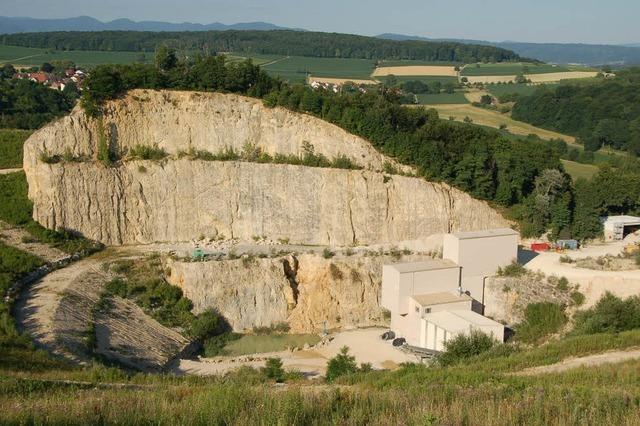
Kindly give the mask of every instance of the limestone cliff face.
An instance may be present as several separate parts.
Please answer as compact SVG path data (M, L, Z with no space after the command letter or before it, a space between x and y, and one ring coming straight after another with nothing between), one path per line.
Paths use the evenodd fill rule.
M317 254L303 254L298 256L289 256L270 259L247 259L201 262L186 262L167 260L167 266L170 272L167 278L169 282L180 287L188 298L194 302L194 312L200 312L208 308L215 308L226 318L235 330L249 330L255 326L268 326L281 322L288 322L292 332L312 332L343 327L359 327L385 324L384 316L379 304L383 264L399 261L391 256L342 256L328 260ZM424 256L413 255L404 257L402 261L425 260Z
M419 239L446 232L483 229L504 226L508 223L496 212L484 203L446 185L430 183L418 178L387 176L373 172L238 162L210 162L182 159L159 164L152 162L127 162L118 167L106 168L94 163L39 164L27 170L30 197L34 203L34 218L48 228L63 228L79 231L87 237L111 245L192 240L201 236L249 239L255 235L265 235L273 239L288 239L292 243L323 245L363 245Z
M331 159L343 154L362 167L380 171L385 161L398 165L376 151L368 141L353 135L336 126L309 115L292 112L282 108L268 108L258 99L228 94L191 92L133 90L121 99L108 102L105 106L102 128L114 151L123 156L135 145L157 146L172 154L193 149L217 153L226 149L231 149L240 154L246 144L257 147L269 154L285 154L302 155L304 142L313 144L315 152L323 154ZM95 158L99 137L99 122L87 117L79 106L71 114L36 132L25 145L25 167L33 166L37 161L39 154L45 150L52 155L69 152L78 157Z
M34 218L46 227L70 229L110 245L193 240L202 236L248 239L255 235L264 235L273 239L288 239L292 243L338 245L367 244L414 240L445 232L483 229L506 226L507 222L486 204L446 185L427 182L423 179L385 175L379 172L388 159L379 153L367 142L319 119L281 109L266 109L259 100L239 96L208 93L152 91L137 90L106 105L102 124L89 118L79 109L33 134L25 144L24 167L29 185L29 196L34 203ZM239 152L248 143L272 154L300 154L305 141L312 143L316 152L331 158L343 154L367 169L361 171L241 162L220 162L180 159L174 154L192 148L216 153L228 147ZM100 129L110 139L112 149L125 157L127 150L136 145L157 145L172 155L161 162L143 161L122 161L108 168L95 161ZM40 156L44 154L84 158L79 162L43 163Z

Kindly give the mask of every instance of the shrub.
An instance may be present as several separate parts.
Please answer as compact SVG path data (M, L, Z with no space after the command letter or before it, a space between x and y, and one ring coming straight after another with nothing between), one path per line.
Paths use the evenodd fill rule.
M441 366L446 366L455 364L464 359L476 356L489 350L495 346L496 342L491 336L479 331L473 331L469 334L460 334L445 343L445 350L442 354L438 356L437 361Z
M346 345L340 349L340 353L330 360L328 361L327 366L326 379L329 383L341 376L352 374L358 371L357 365L354 357L348 354L349 349Z
M616 333L637 328L640 328L640 297L634 296L623 300L608 292L597 302L595 306L587 310L575 313L575 326L574 333L579 334L590 334L610 332Z
M557 284L557 288L562 291L567 291L569 288L569 283L566 277L562 277L558 280Z
M569 263L569 264L574 262L574 260L570 257L566 255L564 255L559 258L560 263Z
M528 305L525 310L523 322L516 327L516 336L520 341L528 343L534 343L551 334L558 332L567 321L567 319L562 306L551 302L542 302L538 303L533 303Z
M323 258L328 259L332 258L332 257L336 254L329 249L330 248L325 248L323 251Z
M207 309L196 317L191 323L189 334L193 339L200 340L213 335L220 333L222 326L222 322L219 314L212 309ZM189 306L190 304L192 310L192 305L189 300Z
M130 149L129 155L132 159L151 160L156 160L156 161L164 159L168 154L162 149L156 146L137 145Z
M570 295L572 302L574 306L580 306L584 304L585 298L584 294L576 290L573 290Z
M503 268L499 268L497 272L499 276L510 277L518 277L523 275L527 272L523 265L516 262L514 262L509 265Z
M205 357L213 357L221 355L224 355L224 347L230 342L238 339L242 336L240 334L229 332L228 332L215 336L210 337L204 340L203 345L203 353Z
M268 358L263 369L263 374L269 379L275 380L278 383L282 383L284 380L285 372L283 368L283 364L281 358Z
M103 122L100 118L98 121L98 147L97 158L104 166L108 167L112 165L115 160L115 157L112 152L107 138L104 130L104 126Z

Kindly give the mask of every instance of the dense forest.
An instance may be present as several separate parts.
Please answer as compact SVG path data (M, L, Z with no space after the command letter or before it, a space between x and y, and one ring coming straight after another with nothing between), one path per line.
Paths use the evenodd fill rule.
M587 150L594 151L606 146L627 151L635 155L640 155L640 68L618 71L616 78L608 78L592 84L562 84L556 87L543 87L530 96L520 97L513 109L512 115L514 119L523 121L542 127L577 136Z
M5 79L0 71L0 128L33 129L37 129L51 120L64 114L71 110L75 102L76 92L71 90L60 92L27 80Z
M473 45L451 42L395 41L355 35L331 33L277 30L273 31L218 31L196 32L148 32L126 31L29 33L6 35L0 36L0 44L63 50L138 51L153 52L158 44L165 44L185 52L199 52L203 54L210 54L218 52L231 52L336 58L393 59L409 59L429 61L482 62L497 62L518 60L519 56L510 51L490 46Z

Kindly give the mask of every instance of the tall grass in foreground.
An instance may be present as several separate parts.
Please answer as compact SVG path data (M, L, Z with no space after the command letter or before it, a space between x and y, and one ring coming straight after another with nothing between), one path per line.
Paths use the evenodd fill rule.
M270 425L327 424L453 424L489 425L604 424L640 424L640 412L638 404L638 385L622 388L608 388L556 385L550 379L541 384L523 379L508 384L487 383L472 387L423 383L420 389L405 390L400 388L380 390L361 387L333 387L299 386L280 389L264 385L248 387L238 383L210 385L163 385L147 389L98 389L75 386L26 384L18 382L0 383L0 420L7 423L122 424L218 424L241 425L264 424ZM626 371L627 377L635 371Z

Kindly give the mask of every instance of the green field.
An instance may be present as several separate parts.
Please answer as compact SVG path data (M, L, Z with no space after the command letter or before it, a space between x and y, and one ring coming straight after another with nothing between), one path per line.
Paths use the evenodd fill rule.
M465 97L463 92L455 92L452 94L445 93L435 94L421 94L417 95L418 103L422 105L449 104L468 104L469 102L467 98Z
M485 85L485 89L490 92L494 96L499 98L505 95L511 94L515 94L524 96L528 96L534 93L538 89L543 86L549 87L553 84L541 85L513 84L489 84Z
M32 134L33 131L9 129L0 129L0 169L22 168L23 148L24 141Z
M316 58L308 57L288 57L263 67L269 74L280 76L284 79L293 82L304 82L308 74L320 77L364 79L369 79L375 65L375 61L363 59Z
M596 166L588 164L583 164L572 161L566 160L561 160L568 174L571 176L574 181L581 178L588 179L592 177L598 172L599 168Z
M248 55L241 53L233 53L225 56L229 62L234 62L243 61L247 59L251 59L254 64L257 65L269 64L270 63L285 58L284 56L278 55L254 54Z
M15 65L30 66L38 66L45 62L49 62L63 60L70 60L80 66L92 66L111 63L120 64L125 64L137 62L145 62L149 63L153 61L154 53L130 52L88 51L67 51L44 49L39 49L0 45L0 64L5 63L11 63Z
M431 82L438 81L443 84L448 83L452 83L457 84L458 82L457 77L449 76L395 76L397 81L400 83L408 81L419 81L427 84ZM376 77L377 80L384 82L387 77Z
M469 64L462 70L461 75L464 76L493 76L510 75L525 74L525 71L524 67L528 67L528 72L526 74L539 74L561 72L566 72L570 71L569 68L562 66L557 66L546 64L511 63L510 63L493 63L489 64Z
M305 344L314 345L320 341L319 336L314 334L270 334L268 335L243 335L240 339L232 341L224 347L224 354L228 356L239 356L247 354L275 352L283 351L290 347L298 347L302 348Z
M379 67L384 67L407 66L462 66L464 63L456 62L439 62L431 61L409 60L384 60L379 62Z

